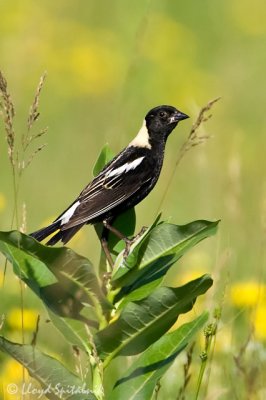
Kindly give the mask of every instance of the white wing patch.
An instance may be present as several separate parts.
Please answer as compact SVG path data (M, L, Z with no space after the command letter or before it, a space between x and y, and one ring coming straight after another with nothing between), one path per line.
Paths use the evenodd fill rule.
M76 209L80 204L80 201L77 201L58 219L61 220L61 225L63 225L69 222L70 219L74 213Z
M146 124L146 120L144 118L143 124L136 137L129 143L128 147L132 146L137 147L141 147L151 149L151 145L149 141L149 135Z
M131 170L133 170L141 163L144 158L144 156L142 157L140 157L131 162L128 162L121 166L113 170L112 170L106 174L106 177L118 176Z

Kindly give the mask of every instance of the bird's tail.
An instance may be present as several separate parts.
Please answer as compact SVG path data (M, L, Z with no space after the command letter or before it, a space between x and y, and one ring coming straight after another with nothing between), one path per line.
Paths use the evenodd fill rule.
M63 244L65 244L75 235L78 230L80 230L83 225L84 224L82 224L69 228L70 229L61 230L54 235L47 243L47 245L53 246L55 244L59 241L62 241Z
M30 234L32 237L39 241L41 241L59 229L61 221L54 221L52 224L46 227L40 229Z
M46 244L50 246L52 246L58 242L58 241L62 241L65 245L75 234L84 224L82 224L63 230L59 230L56 234L52 236ZM50 225L37 231L30 234L32 237L39 241L41 241L59 229L60 229L61 222L60 220L56 220Z

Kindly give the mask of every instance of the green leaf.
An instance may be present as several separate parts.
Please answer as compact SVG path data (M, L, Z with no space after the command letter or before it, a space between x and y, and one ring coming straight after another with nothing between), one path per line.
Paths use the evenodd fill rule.
M87 353L91 350L90 343L90 339L84 323L80 321L72 319L66 318L61 317L53 313L52 311L48 310L48 313L51 320L56 329L60 332L67 342L73 346L76 346L83 350Z
M216 233L218 222L200 221L195 221L186 225L180 226L168 223L162 223L154 227L133 250L126 261L126 267L124 264L117 270L112 279L112 284L114 288L123 287L118 295L116 296L115 301L119 301L123 297L132 293L129 299L140 299L147 296L153 290L156 285L158 286L170 267L187 251L205 238Z
M8 259L13 265L14 272L20 278L34 291L51 310L63 317L69 317L82 320L92 326L97 326L97 322L84 318L80 313L85 304L90 305L91 315L96 314L99 319L102 314L100 308L100 304L104 310L110 309L110 304L106 300L94 271L93 267L89 260L77 254L72 250L65 247L55 248L42 245L33 238L16 231L10 232L0 232L0 250Z
M124 291L122 287L122 289L118 294L114 296L114 301L112 302L116 303L121 297L125 295L125 297L118 303L117 304L117 309L120 310L124 308L126 304L133 301L137 301L145 298L157 288L161 282L163 278L162 278L150 282L130 292L130 293L126 295L124 294L127 293L127 288L126 286Z
M97 176L105 166L110 161L114 158L114 154L112 150L110 148L108 144L105 144L101 151L95 164L93 168L93 176Z
M62 363L48 355L43 353L35 347L28 345L23 345L9 341L3 337L0 337L0 349L4 352L8 354L24 366L28 370L29 374L39 382L45 391L45 395L48 399L57 400L55 399L76 400L84 400L85 398L89 400L94 400L95 396L90 391L82 380L67 369ZM76 393L73 392L74 389Z
M178 288L164 287L157 288L153 293L143 300L128 303L122 311L118 319L102 330L95 334L95 341L99 355L102 359L106 359L105 365L113 358L119 355L132 355L140 353L157 340L174 324L179 314L187 312L193 307L196 297L206 292L212 284L212 279L207 274L202 277L190 282L183 286Z
M148 348L131 366L120 378L116 383L112 392L108 400L124 400L151 399L155 387L158 381L166 372L180 353L191 341L193 337L206 323L208 319L208 313L206 312L191 322L183 325L174 331L163 336L155 343Z

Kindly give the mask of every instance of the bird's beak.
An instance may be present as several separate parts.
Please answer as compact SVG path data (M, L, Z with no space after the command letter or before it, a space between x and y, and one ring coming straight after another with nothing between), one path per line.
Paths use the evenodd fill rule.
M179 111L178 111L174 113L174 115L169 118L169 124L173 123L189 118L189 116L184 113L183 113Z

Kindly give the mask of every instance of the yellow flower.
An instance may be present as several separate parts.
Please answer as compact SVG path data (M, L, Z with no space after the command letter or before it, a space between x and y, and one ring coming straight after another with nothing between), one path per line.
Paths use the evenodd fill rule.
M264 300L263 302L259 303L259 304L255 311L254 322L255 335L258 339L262 340L266 340L266 321L265 317L266 313L266 301Z
M13 308L12 310L7 313L6 320L7 324L14 330L18 330L22 329L22 312L20 308ZM24 330L28 330L31 331L35 330L38 313L36 310L30 309L24 309L23 312L23 326Z
M9 359L5 364L3 370L1 371L0 382L1 388L3 392L2 395L5 400L21 400L21 390L20 385L28 379L28 374L25 368L23 372L23 366L13 359Z
M264 298L266 293L266 289L265 285L254 281L250 281L246 282L241 282L233 284L230 291L230 295L231 301L235 307L250 307L254 306L258 303L260 299Z
M100 42L93 43L82 44L78 43L71 48L68 60L69 72L74 83L78 93L88 93L94 95L106 93L113 87L119 78L119 72L121 72L121 60L114 48L109 47Z
M5 381L14 382L14 381L19 382L17 381L22 381L24 376L24 378L28 376L27 371L25 368L23 373L23 367L20 363L13 359L9 359L5 364L2 375L6 378Z
M6 206L6 199L4 195L2 194L4 193L0 193L0 213Z

